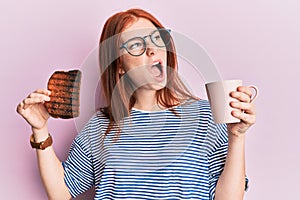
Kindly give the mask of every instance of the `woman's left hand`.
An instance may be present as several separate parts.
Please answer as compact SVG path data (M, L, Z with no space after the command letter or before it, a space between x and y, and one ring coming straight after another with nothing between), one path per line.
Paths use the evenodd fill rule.
M251 87L241 86L237 88L237 91L230 92L230 96L236 99L237 99L237 101L231 102L230 105L232 108L236 108L237 110L232 111L232 115L237 118L241 120L241 122L237 123L233 123L227 124L228 134L232 134L237 136L242 135L248 130L248 128L254 124L256 120L256 112L254 104L251 101L252 92L250 88Z

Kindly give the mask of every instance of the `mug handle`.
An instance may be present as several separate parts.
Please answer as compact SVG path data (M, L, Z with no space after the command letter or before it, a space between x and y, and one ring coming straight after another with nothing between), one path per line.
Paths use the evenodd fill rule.
M259 91L257 87L253 85L251 85L247 87L254 89L252 90L255 90L255 95L253 96L252 94L250 102L251 103L258 97Z

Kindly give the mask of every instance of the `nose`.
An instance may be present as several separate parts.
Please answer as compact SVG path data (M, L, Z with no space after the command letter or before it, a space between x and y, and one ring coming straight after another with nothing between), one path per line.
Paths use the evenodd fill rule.
M152 56L156 54L157 52L157 47L156 47L152 45L153 46L147 46L146 53L148 56Z
M157 50L157 48L155 44L151 41L150 36L147 41L146 39L146 53L148 56L152 56L156 54Z

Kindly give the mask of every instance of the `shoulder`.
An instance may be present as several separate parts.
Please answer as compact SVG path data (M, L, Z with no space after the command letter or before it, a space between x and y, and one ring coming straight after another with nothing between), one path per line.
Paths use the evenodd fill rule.
M99 111L97 111L89 120L85 125L81 131L79 133L76 138L77 141L84 141L89 140L95 137L95 136L100 137L104 134L109 123L109 121L103 113Z
M88 122L89 125L93 127L94 126L100 126L98 125L102 126L108 123L109 121L107 117L100 111L97 111L90 119Z
M212 115L210 110L210 106L207 100L191 100L187 101L178 107L176 110L180 116L184 119L190 120L195 125L201 126L202 129L206 129L205 127L210 126L208 125L212 123Z
M187 102L186 103L185 107L187 107L187 111L189 111L185 113L189 113L191 115L197 115L199 118L201 124L205 124L210 127L209 129L214 131L215 132L219 132L226 133L227 131L226 132L227 129L226 124L215 124L213 118L209 102L210 101L206 100L200 99L202 100L195 100Z
M206 114L211 116L211 112L210 105L208 101L203 99L199 99L201 100L189 100L184 103L181 107L189 110L195 112L206 113Z

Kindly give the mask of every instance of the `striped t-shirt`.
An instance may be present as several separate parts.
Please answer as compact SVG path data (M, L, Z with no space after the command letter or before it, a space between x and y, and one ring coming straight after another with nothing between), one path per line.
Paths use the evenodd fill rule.
M213 199L217 181L223 169L227 152L228 141L226 124L217 125L213 123L209 103L205 100L200 100L175 107L176 115L170 110L152 111L144 111L132 109L129 117L126 117L120 135L116 141L114 130L104 137L109 121L101 112L97 112L90 120L73 142L67 159L63 164L65 175L65 181L73 198L94 186L96 199L153 199L157 200L172 199Z

